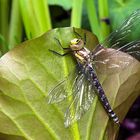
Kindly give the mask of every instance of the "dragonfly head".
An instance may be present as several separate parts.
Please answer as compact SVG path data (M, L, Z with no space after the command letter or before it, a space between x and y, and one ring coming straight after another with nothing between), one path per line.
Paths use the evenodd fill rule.
M77 51L82 49L84 47L84 43L82 39L75 38L71 40L70 43L70 47L73 51Z

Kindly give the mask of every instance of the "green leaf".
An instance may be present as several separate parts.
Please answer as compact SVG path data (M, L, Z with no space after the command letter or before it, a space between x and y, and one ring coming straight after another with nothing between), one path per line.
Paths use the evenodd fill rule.
M77 36L73 33L73 28L58 28L48 32L40 37L23 43L6 54L0 59L0 128L0 132L7 135L7 137L11 140L18 136L28 140L61 140L65 139L70 140L99 140L108 139L109 136L113 140L118 129L116 125L109 121L108 116L102 106L98 98L96 98L91 108L78 122L74 123L71 127L67 128L64 127L64 113L70 101L67 100L59 104L48 105L46 98L48 93L59 81L63 80L65 76L67 76L76 63L72 56L70 55L63 57L61 57L50 52L48 49L54 50L60 53L63 53L63 51L58 44L58 43L54 38L58 38L64 47L68 47L70 40ZM119 73L112 75L103 75L99 73L98 75L109 100L112 106L116 112L119 116L121 120L123 119L130 106L137 97L140 90L140 81L139 77L140 73L140 63L135 59L131 66L127 67L127 69L123 70ZM85 32L87 36L87 47L91 49L96 46L98 42L96 37L94 35L87 31L79 29L75 30L83 37Z
M9 36L9 50L13 48L18 44L21 42L22 38L22 25L21 14L19 5L19 1L18 0L14 0L12 1L11 16L10 21Z
M110 28L109 24L107 24L104 20L108 19L109 17L109 13L108 10L109 10L108 6L109 8L108 4L108 0L103 0L105 1L99 0L98 1L98 8L99 14L100 28L100 40L101 42L104 38L108 36L110 32Z
M100 35L99 37L100 33L100 29L99 20L97 16L96 10L96 6L94 1L92 0L88 0L86 1L85 2L86 7L87 11L86 15L87 14L86 16L88 15L89 20L91 29L93 33L97 35L99 39ZM85 18L86 17L83 18L84 20ZM83 12L85 11L84 9ZM86 23L87 25L87 20Z
M10 3L9 5L10 1L8 0L3 0L5 1L1 0L0 1L0 36L2 36L4 40L6 40L7 43L9 31L9 25L8 27L9 23L9 9L10 5L9 7ZM3 54L7 52L8 50L8 46L4 44L6 43L4 42L0 42L0 52Z
M82 11L83 5L83 0L78 0L80 1L74 0L73 1L73 3L71 17L71 27L76 27L80 28L81 26Z
M28 0L23 0L21 1L20 2L20 8L23 21L25 28L26 35L28 39L30 39L34 37L36 37L42 34L51 29L51 22L50 15L47 3L47 1L45 0L38 1L30 0L30 4Z

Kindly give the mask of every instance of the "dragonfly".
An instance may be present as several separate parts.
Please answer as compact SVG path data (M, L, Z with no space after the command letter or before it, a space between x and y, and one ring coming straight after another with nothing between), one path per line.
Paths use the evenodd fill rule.
M64 125L67 127L74 123L76 121L80 119L91 106L95 100L96 95L97 95L109 117L117 124L120 125L119 118L113 110L108 100L104 90L99 80L98 76L97 71L100 71L100 68L105 68L101 72L105 73L109 73L111 74L115 72L119 72L120 70L124 69L134 61L134 56L138 60L140 60L140 41L138 40L133 41L121 44L133 32L133 27L135 27L139 24L140 20L140 10L136 10L136 11L132 13L120 27L112 33L101 43L97 45L95 49L91 51L86 48L86 33L83 38L75 31L74 27L73 30L74 34L75 32L76 38L71 39L68 47L64 48L58 38L54 38L59 44L64 51L63 55L59 53L54 50L48 50L57 55L64 56L70 54L76 59L77 63L73 72L69 74L66 78L58 83L48 94L48 103L52 104L53 103L57 103L62 101L72 95L72 101L68 107L65 113L64 118L65 118ZM71 89L71 94L67 91L69 84Z

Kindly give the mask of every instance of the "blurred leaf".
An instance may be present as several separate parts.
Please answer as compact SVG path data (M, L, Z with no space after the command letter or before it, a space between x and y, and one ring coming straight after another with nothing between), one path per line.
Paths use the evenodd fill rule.
M89 19L90 25L92 32L98 36L98 40L100 37L100 28L101 28L99 24L99 21L97 16L96 7L97 5L94 4L96 3L92 0L88 0L86 1L85 2L84 7L85 9L83 11L83 16L84 14L83 20L86 20L86 17L90 18ZM88 23L87 21L85 25L89 24ZM86 11L88 12L85 12Z
M9 27L9 14L10 4L10 0L0 0L0 35L4 38L2 39L6 40L7 43L8 41ZM0 46L0 50L2 54L6 53L8 51L8 47L9 46L5 45L5 42L1 42Z
M70 10L72 6L73 0L48 0L48 4L51 5L56 5L61 6L66 10Z
M20 2L20 7L23 21L25 28L26 35L28 39L32 39L30 38L36 37L51 29L51 22L50 15L47 3L47 1L45 0L38 1L30 0L30 4L28 0L23 0L21 1Z
M108 36L110 32L110 26L107 21L109 17L109 8L108 4L109 4L108 0L103 0L105 1L101 0L98 0L98 11L99 15L100 29L100 40L99 38L100 41L104 40L104 38Z
M3 53L3 48L6 48L8 51L8 44L5 39L4 36L3 37L0 33L0 58L2 56L4 52Z
M81 24L82 18L82 14L83 4L83 0L78 0L80 1L74 0L73 1L72 9L71 16L71 27L76 27L80 28L82 23Z
M63 80L65 76L67 76L73 67L74 67L75 61L72 56L60 57L56 55L51 53L48 49L52 49L58 52L63 53L57 42L54 39L54 37L58 38L64 47L68 47L70 40L74 38L75 36L72 28L60 28L52 30L40 37L23 43L6 54L0 59L0 125L0 132L9 135L21 136L26 139L39 140L64 140L62 139L71 140L98 140L109 139L113 140L117 131L117 126L109 120L107 115L100 102L97 98L88 112L77 122L68 128L64 128L64 113L69 103L67 100L59 104L48 105L46 99L47 94L59 81ZM126 69L121 71L122 72L112 75L98 75L109 100L112 106L115 110L119 116L121 120L123 119L130 106L135 99L138 95L140 91L140 63L134 59L134 63ZM86 31L87 37L87 47L91 49L96 46L98 42L96 37L94 35L87 31L79 29L75 29L82 37Z
M19 5L19 1L18 0L14 0L12 1L11 16L10 21L9 36L9 50L13 48L18 44L21 42L22 38L22 26L21 13Z

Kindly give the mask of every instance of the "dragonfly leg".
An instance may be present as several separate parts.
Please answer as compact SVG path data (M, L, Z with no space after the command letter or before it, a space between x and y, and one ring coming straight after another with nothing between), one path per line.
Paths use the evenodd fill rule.
M78 33L76 32L74 26L73 28L73 32L82 39L84 40L84 45L86 45L86 33L84 33L84 37L83 37Z
M81 38L83 37L77 32L76 32L74 27L73 26L73 31L75 35L79 36Z
M70 48L64 48L61 43L60 40L55 37L54 39L58 42L59 46L64 50L70 50Z
M85 47L86 45L87 38L86 33L84 33L84 43Z
M71 53L69 52L67 52L63 54L57 52L53 50L49 49L49 51L57 55L61 56L65 56L69 54Z

